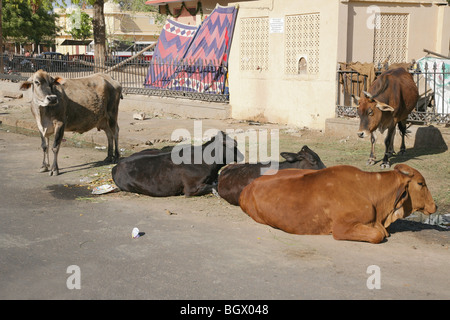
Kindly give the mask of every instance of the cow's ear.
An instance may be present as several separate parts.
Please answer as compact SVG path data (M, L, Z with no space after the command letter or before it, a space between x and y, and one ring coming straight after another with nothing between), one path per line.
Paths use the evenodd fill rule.
M24 83L23 81L20 87L20 90L23 91L27 90L31 87L32 83L33 82L28 81L24 81Z
M412 168L407 165L403 164L397 164L394 168L394 169L402 174L407 176L411 178L415 175L414 174L413 170L411 170Z
M298 161L298 154L294 153L287 152L283 152L279 154L281 155L281 156L289 162L293 162Z
M33 83L32 80L33 80L31 76L27 81L22 82L20 88L21 91L24 91L29 89Z
M54 82L52 83L56 84L60 84L60 85L64 83L65 81L65 79L61 77L57 76L54 78Z
M374 100L377 102L376 107L382 111L393 112L394 110L394 108L384 103L377 100Z

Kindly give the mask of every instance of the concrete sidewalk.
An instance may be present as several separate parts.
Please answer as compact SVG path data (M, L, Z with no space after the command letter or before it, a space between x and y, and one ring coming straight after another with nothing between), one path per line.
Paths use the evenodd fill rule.
M181 99L176 99L136 95L124 95L124 99L119 104L119 145L121 149L136 151L148 148L158 148L166 144L174 143L171 138L173 132L177 129L187 129L194 140L194 125L201 126L202 134L209 129L216 129L220 130L231 129L243 131L250 129L266 129L275 128L282 129L287 127L282 125L268 124L261 124L253 122L233 120L229 118L229 104L211 103ZM31 91L19 91L20 84L7 81L0 81L0 122L8 126L37 131L37 126L30 110ZM89 143L101 148L107 146L106 136L104 132L93 129L82 134L66 132L64 136L66 140L76 141ZM3 95L23 93L23 98L14 99Z
M194 125L201 126L202 135L210 129L226 130L231 128L237 132L244 132L250 129L278 129L296 132L301 129L291 126L234 120L230 118L230 104L196 101L184 99L147 96L130 94L125 95L119 106L119 148L132 152L150 148L160 148L168 144L173 144L171 137L173 132L178 129L186 129L194 140ZM0 122L11 127L23 128L37 131L36 123L30 111L31 91L19 91L20 84L7 81L0 81ZM406 148L443 148L447 149L450 144L450 128L441 125L437 126L413 125L408 129L410 133L406 141ZM324 134L338 140L343 139L357 140L356 136L359 126L359 119L353 119L333 118L326 121ZM65 140L89 143L102 148L107 146L106 134L93 128L91 131L81 134L69 132L65 133ZM24 97L17 99L4 97L4 93L18 94L22 93ZM383 145L386 132L382 135L377 131L377 144ZM396 148L400 147L400 134L398 132L394 143ZM135 119L134 115L139 115L139 119Z

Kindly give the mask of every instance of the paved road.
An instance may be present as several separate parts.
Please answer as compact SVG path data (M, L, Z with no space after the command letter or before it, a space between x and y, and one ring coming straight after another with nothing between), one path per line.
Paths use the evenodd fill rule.
M420 226L413 229L400 225L387 242L378 245L334 240L331 236L294 236L256 223L236 208L213 196L194 198L177 197L167 198L153 198L120 192L93 197L84 187L76 187L84 177L93 177L106 154L95 149L62 147L60 153L60 176L53 177L37 172L42 159L38 138L0 131L0 299L268 299L450 299L449 282L450 256L448 232ZM132 227L138 227L144 234L138 239L131 239ZM378 278L381 288L368 289L368 278L370 287L376 286Z

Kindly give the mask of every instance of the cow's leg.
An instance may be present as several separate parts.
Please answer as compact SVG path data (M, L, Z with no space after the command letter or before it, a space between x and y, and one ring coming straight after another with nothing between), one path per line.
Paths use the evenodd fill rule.
M389 158L391 156L394 154L393 144L395 133L395 126L388 128L388 132L384 142L385 142L385 154L381 165L380 165L382 169L390 167Z
M40 131L41 143L41 147L43 151L43 158L42 165L39 171L40 172L45 172L49 171L49 152L48 148L49 144L49 139L48 137L44 137L44 136Z
M379 243L383 241L388 234L386 230L382 225L378 223L373 226L367 225L360 223L346 223L342 221L333 224L332 232L334 239L339 240L362 241L373 243Z
M119 129L117 123L116 124L115 121L113 126L109 126L106 128L104 130L106 134L108 142L108 150L107 157L103 160L106 162L115 163L119 160L120 156L119 150L118 147L118 135Z
M367 162L367 165L374 165L375 163L375 158L376 160L375 153L375 147L376 137L374 133L372 131L370 138L371 146L371 150L369 158Z
M205 195L211 193L214 186L210 184L201 184L197 186L185 186L184 188L184 192L185 196L189 197L190 196L198 196Z
M59 170L57 162L57 159L60 147L64 134L64 132L65 124L60 122L55 125L55 136L53 145L52 149L54 157L52 166L51 167L50 172L50 176L55 175L59 175Z
M401 145L401 146L399 154L404 154L406 149L405 143L406 129L406 120L398 122L398 127L400 131L402 140Z
M114 137L113 135L114 145L115 150L114 153L114 162L116 163L119 161L120 157L119 147L118 143L119 133L119 128L117 122L115 125L115 130L113 130Z

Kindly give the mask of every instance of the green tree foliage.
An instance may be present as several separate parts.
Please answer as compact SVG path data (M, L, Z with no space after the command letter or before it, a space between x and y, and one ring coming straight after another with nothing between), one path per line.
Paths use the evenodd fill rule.
M71 34L74 39L79 39L84 40L91 37L93 35L92 30L92 18L90 18L88 14L82 11L77 10L68 15L71 27L71 29L66 31Z
M57 15L51 11L51 2L35 2L23 0L3 0L2 21L2 34L4 39L11 38L17 41L23 41L27 40L31 41L37 45L43 42L52 43L58 30L56 23L56 19Z

